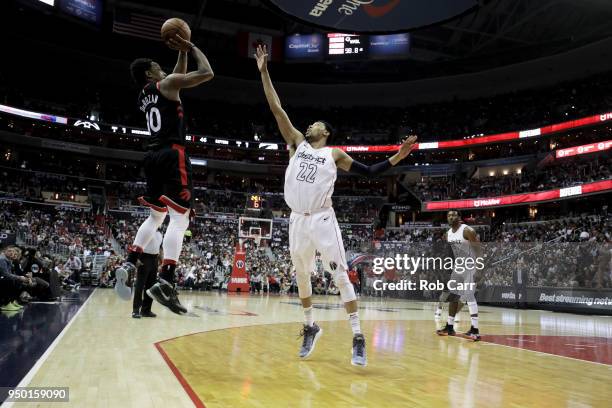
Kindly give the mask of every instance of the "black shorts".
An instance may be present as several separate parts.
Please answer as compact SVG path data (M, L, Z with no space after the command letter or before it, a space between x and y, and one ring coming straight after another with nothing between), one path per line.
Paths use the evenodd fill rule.
M168 206L179 212L183 213L187 212L192 205L193 196L192 175L192 169L190 160L183 146L175 144L174 145L147 152L144 159L144 167L147 186L147 191L145 196L138 198L141 204L162 212L166 211ZM184 193L181 194L185 189L189 191L190 198L185 200Z

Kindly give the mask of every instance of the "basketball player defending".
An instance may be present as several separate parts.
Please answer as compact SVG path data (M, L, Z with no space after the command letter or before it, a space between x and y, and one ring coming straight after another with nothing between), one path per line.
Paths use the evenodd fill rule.
M147 139L144 165L147 187L146 195L139 198L141 204L150 208L150 215L139 228L125 263L116 272L118 293L131 293L125 286L136 270L136 265L143 250L153 238L158 228L169 214L169 223L162 244L164 257L158 282L146 292L175 313L188 312L180 303L174 287L176 265L181 251L184 234L189 224L190 210L192 202L192 184L190 160L185 151L185 136L184 113L179 93L181 89L194 87L213 78L213 71L206 57L194 44L176 35L167 42L169 47L179 51L178 60L172 74L167 75L156 62L145 58L136 59L131 65L131 73L134 80L142 88L137 101L139 109L144 113L150 135ZM197 63L197 70L187 73L187 60L189 51Z
M331 271L345 307L353 333L352 365L366 366L367 362L364 336L361 331L356 296L348 277L348 268L340 231L331 201L338 168L361 175L367 176L381 173L398 163L407 156L415 146L416 137L412 136L404 142L397 153L389 159L371 166L367 166L354 160L340 149L327 147L327 143L333 134L333 130L327 122L317 121L308 127L305 136L293 126L282 106L272 84L267 68L267 57L266 48L258 47L255 55L260 72L267 101L276 120L281 134L290 148L290 160L285 175L284 198L291 211L289 227L289 242L291 259L295 268L299 295L304 310L305 322L302 334L304 338L299 356L304 359L311 354L322 331L314 322L311 296L312 292L310 273L314 268L315 260L315 250L319 251L326 269Z
M476 267L458 270L456 265L449 280L454 281L453 288L449 288L447 299L449 306L448 318L446 326L442 329L435 332L441 336L452 336L456 335L454 328L455 316L460 309L460 301L465 300L468 306L471 319L471 327L468 332L459 336L475 341L480 341L480 336L478 326L478 308L475 296L475 281ZM446 233L446 239L452 248L456 263L458 258L463 258L463 262L469 258L473 260L472 265L478 264L474 261L479 257L482 257L482 250L479 238L474 230L467 225L462 223L457 211L449 211L447 215L448 224L451 228Z

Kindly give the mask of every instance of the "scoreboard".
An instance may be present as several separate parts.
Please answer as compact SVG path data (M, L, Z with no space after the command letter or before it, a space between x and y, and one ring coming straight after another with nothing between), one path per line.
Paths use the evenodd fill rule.
M371 59L382 60L394 60L410 58L411 38L409 33L404 33L381 35L371 35L348 33L327 33L325 37L317 33L312 34L296 34L285 37L285 58L287 62L311 62L334 61L366 61Z
M327 33L328 43L328 56L333 57L358 58L367 55L368 47L368 36L354 34L332 33Z
M248 209L261 210L262 208L263 203L263 199L264 198L259 195L255 194L250 194L252 195L248 195L247 203L247 207Z

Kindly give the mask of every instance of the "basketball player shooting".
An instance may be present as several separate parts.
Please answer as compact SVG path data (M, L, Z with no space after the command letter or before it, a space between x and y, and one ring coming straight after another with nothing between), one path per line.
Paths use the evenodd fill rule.
M116 270L116 290L119 295L129 300L132 290L127 284L136 271L136 265L141 255L168 214L169 222L162 244L164 257L158 282L146 292L175 313L186 313L187 309L180 304L174 285L176 265L181 251L184 234L188 226L192 203L192 173L190 160L185 151L185 130L183 106L180 97L180 89L194 87L212 79L214 75L208 59L195 45L176 34L165 42L170 48L178 51L178 60L172 73L167 76L158 63L146 58L136 59L131 65L131 74L137 85L142 87L137 100L138 108L144 113L150 135L146 141L146 154L143 162L146 178L146 195L139 198L139 202L150 209L149 217L142 223L131 246L125 263ZM197 64L197 70L187 72L188 53L191 53Z
M457 335L454 329L455 317L461 308L463 300L467 302L471 319L471 326L468 332L458 336L475 341L479 341L480 337L478 325L478 307L475 296L475 283L476 267L459 270L457 267L457 259L460 258L466 259L470 258L474 260L483 257L482 247L478 236L474 230L466 224L462 223L457 211L449 211L447 215L447 220L450 227L444 237L451 246L455 259L455 267L449 280L454 282L453 288L449 288L449 292L446 299L449 303L449 308L447 324L444 328L435 332L441 336L453 336ZM477 262L472 262L473 266Z
M348 267L340 229L333 210L331 197L333 193L338 168L361 176L371 176L379 174L397 164L407 156L415 146L416 136L409 137L401 146L398 152L390 158L374 165L368 166L354 160L342 150L326 146L333 134L333 128L326 121L317 121L310 125L304 135L294 127L282 107L278 96L273 87L267 68L268 55L265 47L258 46L255 56L263 84L265 95L283 138L290 148L290 160L285 175L284 198L291 211L289 229L289 242L291 259L295 268L299 295L303 307L305 322L302 333L303 341L299 354L301 358L309 357L323 331L314 321L312 303L312 291L310 273L314 268L315 260L315 250L319 251L326 269L330 270L345 306L353 333L352 364L362 366L367 364L365 338L361 331L355 292L348 276Z

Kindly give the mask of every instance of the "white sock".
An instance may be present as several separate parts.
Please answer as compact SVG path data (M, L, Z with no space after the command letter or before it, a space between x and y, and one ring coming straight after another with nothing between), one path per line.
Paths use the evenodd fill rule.
M310 327L311 326L314 324L313 309L313 307L311 306L307 308L303 308L305 320L305 324Z
M477 302L468 302L469 311L471 316L471 323L474 328L478 328L478 309Z
M360 322L358 312L353 312L355 313L349 313L349 323L350 323L353 334L361 334Z
M450 316L449 314L447 321L448 325L454 325L454 320L455 320L454 316Z

